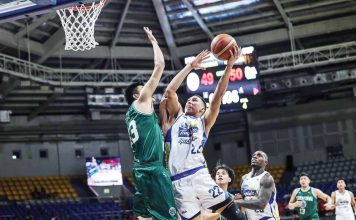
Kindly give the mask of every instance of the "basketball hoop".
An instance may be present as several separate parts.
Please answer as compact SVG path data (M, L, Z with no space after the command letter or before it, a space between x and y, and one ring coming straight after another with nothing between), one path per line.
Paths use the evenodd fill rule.
M76 6L57 10L57 13L60 17L63 28L65 32L65 40L66 38L65 50L72 50L76 51L80 50L82 51L89 50L96 47L97 43L94 38L94 29L95 23L104 5L106 0L100 0L99 4L94 2L89 5L85 5L83 4Z

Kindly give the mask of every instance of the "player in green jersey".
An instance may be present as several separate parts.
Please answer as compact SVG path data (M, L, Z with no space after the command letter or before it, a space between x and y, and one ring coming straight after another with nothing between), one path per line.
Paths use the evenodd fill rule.
M289 209L299 208L299 220L319 220L318 209L318 199L321 199L327 202L324 206L327 211L333 208L332 202L331 198L320 190L316 188L310 187L310 177L305 173L300 174L300 183L301 187L294 190L291 197L288 205Z
M134 215L140 219L175 220L178 219L170 176L170 175L163 165L163 160L164 156L163 149L163 139L161 130L159 126L157 116L154 111L153 104L154 100L152 96L157 87L162 75L165 65L163 55L154 36L152 34L151 30L146 27L144 29L153 47L155 64L153 72L150 78L146 84L134 83L129 86L124 93L127 101L130 106L125 118L134 158L133 165L133 177L136 189L134 197L133 208Z

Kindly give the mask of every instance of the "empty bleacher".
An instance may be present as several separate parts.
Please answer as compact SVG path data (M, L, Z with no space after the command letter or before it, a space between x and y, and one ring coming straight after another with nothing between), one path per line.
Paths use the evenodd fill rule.
M8 200L23 200L36 199L37 196L47 198L45 197L54 198L74 198L79 197L77 193L70 183L70 179L74 177L64 176L36 176L34 177L14 177L0 178L0 197L4 197Z
M299 176L303 171L309 174L313 183L322 183L335 181L338 178L353 179L355 172L356 164L356 160L350 159L349 160L343 159L336 159L334 160L329 160L325 162L318 162L304 163L298 166L294 177L291 184L295 185L299 183Z
M114 200L109 200L65 199L59 199L55 200L46 200L30 201L13 204L0 204L0 219L4 220L25 219L47 220L52 218L57 219L89 220L104 219L118 220L121 219L130 219L132 215L132 211L126 211L122 209L120 203Z

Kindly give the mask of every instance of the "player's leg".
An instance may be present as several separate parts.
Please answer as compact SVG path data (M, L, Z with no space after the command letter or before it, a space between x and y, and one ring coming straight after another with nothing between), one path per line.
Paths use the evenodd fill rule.
M145 168L144 178L145 188L143 194L145 194L147 202L149 208L148 210L153 218L153 219L157 219L174 220L178 219L178 215L174 198L173 189L169 174L167 170L162 166L152 166Z
M147 219L151 219L152 216L151 215L147 209L146 205L147 205L143 195L141 191L141 183L142 185L140 178L141 176L140 171L139 171L135 169L133 171L133 178L134 182L136 185L135 187L136 191L134 195L133 202L133 212L135 217L140 218Z
M208 212L208 210L203 210L205 209L201 210L201 214L195 217L193 220L216 220L221 216L219 215L221 214L217 213Z
M197 219L201 220L201 206L200 202L196 196L195 191L192 186L191 181L189 176L178 180L176 180L172 182L174 191L174 195L176 203L180 218L183 220L188 220Z
M228 194L223 191L212 179L207 169L205 169L200 171L194 175L194 188L197 189L197 193L202 203L203 208L212 210L220 214L226 218L229 219L243 220L245 219L244 215L238 208L231 198L230 198Z

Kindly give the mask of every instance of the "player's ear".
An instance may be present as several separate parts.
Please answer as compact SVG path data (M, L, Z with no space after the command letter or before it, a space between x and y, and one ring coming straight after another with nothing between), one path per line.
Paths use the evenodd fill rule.
M139 93L133 93L133 97L134 99L138 99L139 97Z

